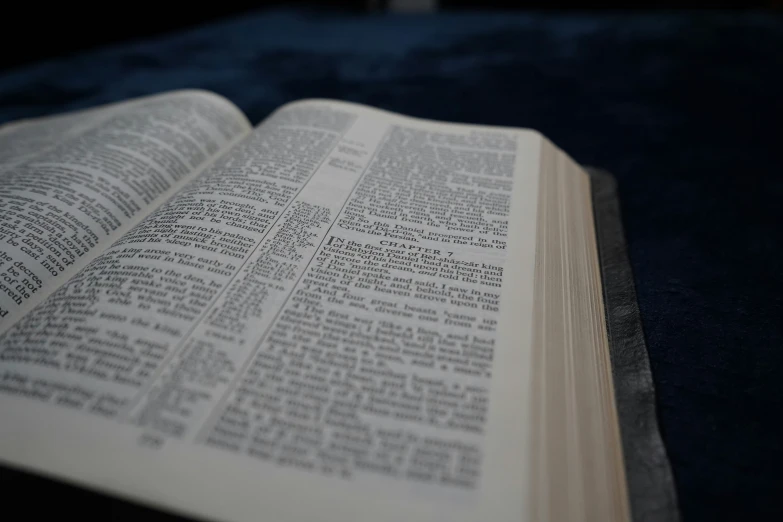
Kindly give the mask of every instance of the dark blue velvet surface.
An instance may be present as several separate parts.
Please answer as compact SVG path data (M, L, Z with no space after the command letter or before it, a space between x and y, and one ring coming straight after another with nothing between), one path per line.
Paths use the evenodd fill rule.
M78 108L180 87L200 87L217 91L237 103L255 123L283 102L304 97L330 97L365 103L416 116L465 122L538 128L582 163L605 167L618 177L625 226L657 391L661 429L673 465L684 521L783 520L783 276L781 272L783 203L783 19L753 14L588 15L452 14L371 17L271 11L151 40L129 44L18 69L0 77L0 121Z

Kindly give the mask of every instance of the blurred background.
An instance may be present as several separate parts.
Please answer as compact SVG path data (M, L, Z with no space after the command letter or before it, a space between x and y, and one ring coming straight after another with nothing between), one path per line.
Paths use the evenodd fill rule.
M783 0L580 0L326 0L306 2L271 0L229 0L205 3L201 5L143 1L124 4L110 4L97 10L97 16L103 23L95 23L94 11L87 4L64 2L48 3L43 11L40 3L20 2L15 4L8 14L0 39L6 52L2 53L0 67L7 68L44 58L57 56L109 43L159 34L249 12L262 8L315 8L326 11L348 11L359 13L386 10L396 12L523 10L554 11L562 10L581 11L611 10L618 11L651 10L666 11L688 9L781 10Z

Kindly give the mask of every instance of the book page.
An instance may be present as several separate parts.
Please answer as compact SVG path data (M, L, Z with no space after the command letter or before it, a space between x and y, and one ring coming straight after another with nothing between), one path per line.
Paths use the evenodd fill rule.
M0 430L0 459L193 516L223 520L524 520L527 361L530 353L537 183L541 137L531 131L425 122L351 104L316 100L285 105L231 151L126 234L0 338L0 405L7 421Z
M0 226L0 333L4 330L139 220L249 129L246 119L230 102L214 94L197 91L181 91L54 117L11 123L0 128L0 214L4 217Z

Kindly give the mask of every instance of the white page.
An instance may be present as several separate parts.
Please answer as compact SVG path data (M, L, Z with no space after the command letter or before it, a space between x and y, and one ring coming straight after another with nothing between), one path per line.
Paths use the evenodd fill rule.
M8 420L0 433L0 456L7 461L196 516L226 520L401 520L519 520L525 518L525 438L538 166L541 138L534 132L425 122L351 104L315 100L284 106L232 152L129 233L0 340L0 404ZM41 428L56 424L56 434Z
M234 105L217 95L200 91L180 91L70 114L9 124L0 128L0 228L0 333L4 330L99 253L114 240L163 201L249 129L248 121Z

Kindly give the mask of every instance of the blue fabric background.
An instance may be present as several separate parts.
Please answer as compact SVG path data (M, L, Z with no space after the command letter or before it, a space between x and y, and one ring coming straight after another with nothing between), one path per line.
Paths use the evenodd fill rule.
M755 14L560 15L556 14L451 14L365 17L291 11L262 12L158 38L126 44L16 69L0 77L0 121L48 114L176 88L200 87L217 91L238 104L255 124L283 102L305 97L330 97L365 103L411 115L453 121L537 128L583 163L604 167L617 175L630 253L657 391L661 428L674 470L682 512L686 521L783 520L783 277L781 273L783 204L783 19ZM86 497L75 495L69 501L79 513Z

